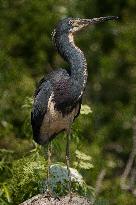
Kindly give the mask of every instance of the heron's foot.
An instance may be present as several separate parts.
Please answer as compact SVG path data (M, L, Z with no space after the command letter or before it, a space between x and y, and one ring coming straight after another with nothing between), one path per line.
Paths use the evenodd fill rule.
M51 199L57 200L56 199L60 201L60 198L55 194L49 190L47 188L47 190L44 197L47 198L48 198L49 202Z
M69 195L69 202L73 201L72 200L72 192L70 192Z

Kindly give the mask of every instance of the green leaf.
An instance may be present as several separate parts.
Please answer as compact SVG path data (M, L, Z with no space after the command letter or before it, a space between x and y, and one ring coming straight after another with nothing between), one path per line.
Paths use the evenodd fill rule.
M12 201L10 192L8 187L4 184L3 187L3 191L8 202L11 203Z
M91 156L87 155L84 153L78 150L76 150L75 153L77 158L81 160L88 161L89 161L93 158Z
M80 161L82 162L79 163L79 167L83 169L87 169L85 170L90 169L94 167L91 163L87 162Z
M91 108L87 105L81 105L81 107L80 114L84 115L88 115L88 114L92 113L92 112Z

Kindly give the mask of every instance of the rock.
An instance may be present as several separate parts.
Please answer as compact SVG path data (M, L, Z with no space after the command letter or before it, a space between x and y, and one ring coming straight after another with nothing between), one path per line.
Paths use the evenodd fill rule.
M48 197L47 194L40 194L38 195L37 195L20 204L21 205L69 205L67 204L76 205L92 205L91 201L90 201L86 198L78 195L76 194L72 194L72 197L70 202L70 197L69 195L58 198Z

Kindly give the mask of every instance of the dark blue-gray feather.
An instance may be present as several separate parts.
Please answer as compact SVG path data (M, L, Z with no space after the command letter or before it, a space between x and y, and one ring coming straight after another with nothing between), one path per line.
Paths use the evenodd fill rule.
M51 86L50 81L46 80L41 84L40 83L40 87L37 89L37 93L35 93L35 97L33 107L31 114L31 121L33 132L33 136L34 140L38 143L39 141L40 127L41 127L44 116L47 111L47 107L49 98L51 94L52 89Z
M40 129L42 125L43 119L47 112L49 99L52 93L53 93L53 100L55 104L55 110L61 112L63 116L64 116L70 113L75 108L78 103L81 104L81 98L79 98L79 93L77 92L78 88L78 85L73 85L75 84L70 77L67 71L63 69L59 69L59 70L54 71L48 75L40 81L35 93L35 97L32 111L31 116L31 122L33 130L33 136L35 141L39 143L41 142L39 142L40 136L39 138L40 133ZM75 87L77 88L74 92L73 87L77 86Z

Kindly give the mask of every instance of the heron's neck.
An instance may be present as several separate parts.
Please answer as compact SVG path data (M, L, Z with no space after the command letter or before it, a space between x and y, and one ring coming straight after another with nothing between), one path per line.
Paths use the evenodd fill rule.
M87 77L87 66L85 57L83 53L74 43L73 35L70 32L69 34L65 34L60 37L58 37L55 41L56 46L60 54L70 65L70 74L71 78L74 78L74 80L78 81L81 86L82 84L82 88L84 89L86 85Z

